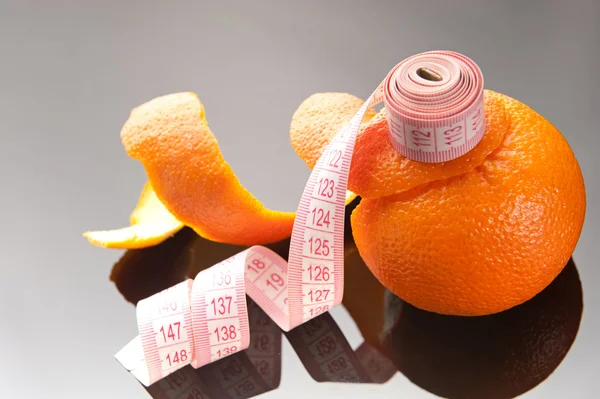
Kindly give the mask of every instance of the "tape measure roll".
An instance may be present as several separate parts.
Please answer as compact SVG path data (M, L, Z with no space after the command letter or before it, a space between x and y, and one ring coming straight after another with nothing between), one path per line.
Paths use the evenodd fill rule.
M391 143L396 150L406 157L420 162L444 162L461 156L473 148L482 139L485 129L483 90L483 77L479 68L474 62L461 54L448 52L429 52L410 57L393 68L383 84L383 99L387 115Z

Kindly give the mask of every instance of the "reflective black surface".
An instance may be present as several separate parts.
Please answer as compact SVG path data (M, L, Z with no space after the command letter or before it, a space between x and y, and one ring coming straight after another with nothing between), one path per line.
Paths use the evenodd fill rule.
M559 276L543 291L531 300L519 306L498 314L480 317L458 317L437 315L420 310L390 294L386 296L386 315L389 319L390 327L385 333L386 352L400 371L414 383L427 390L442 397L457 398L491 398L495 399L515 397L531 389L547 378L559 365L569 350L577 334L583 310L581 282L575 265L571 260Z

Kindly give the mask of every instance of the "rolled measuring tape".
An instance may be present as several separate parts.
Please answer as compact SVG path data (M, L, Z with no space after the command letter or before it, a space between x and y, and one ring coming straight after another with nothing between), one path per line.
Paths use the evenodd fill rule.
M485 131L482 75L476 64L466 57L454 52L435 51L412 56L394 67L346 126L339 132L325 149L311 173L298 207L292 233L288 262L267 247L253 246L183 282L141 301L137 305L139 336L115 356L143 384L148 386L187 365L198 368L248 348L250 340L246 294L284 331L289 331L342 303L344 284L344 219L347 182L356 137L366 110L382 102L386 109L392 146L407 158L423 162L444 162L463 155L480 141Z

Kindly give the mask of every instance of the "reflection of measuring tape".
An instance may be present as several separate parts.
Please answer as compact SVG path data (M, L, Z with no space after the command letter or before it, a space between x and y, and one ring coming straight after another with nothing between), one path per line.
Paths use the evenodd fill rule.
M343 296L344 218L347 181L356 136L361 122L367 109L383 101L387 111L392 145L404 155L418 161L437 162L452 159L465 153L480 140L485 129L483 114L483 90L481 74L474 63L460 54L444 52L429 52L412 57L397 65L353 117L348 125L338 133L324 151L311 174L299 204L292 234L288 263L270 249L259 246L252 247L198 274L195 279L186 281L139 302L136 308L140 335L116 356L145 385L150 385L189 364L198 368L247 348L250 342L245 293L249 295L282 330L288 331L340 304ZM135 349L141 345L143 357Z
M329 313L317 317L286 333L287 338L307 370L316 381L325 382L382 383L386 382L395 374L397 370L390 360L373 347L366 343L361 344L356 351L352 350L344 335Z
M251 337L248 349L197 369L187 366L169 375L146 389L154 399L200 399L223 398L249 398L274 389L278 387L281 374L281 329L252 301L248 306ZM365 342L354 352L330 314L325 313L286 334L290 342L306 369L316 381L323 382L383 383L389 380L397 370L389 360ZM141 348L137 348L141 356Z

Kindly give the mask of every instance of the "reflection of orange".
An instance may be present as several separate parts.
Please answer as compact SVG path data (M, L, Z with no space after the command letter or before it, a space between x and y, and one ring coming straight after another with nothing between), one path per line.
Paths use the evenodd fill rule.
M126 300L135 304L141 300L185 280L191 267L197 263L191 248L195 242L201 239L190 228L183 228L172 237L156 245L147 248L131 249L125 252L112 269L110 278L115 284L117 288Z
M376 348L380 348L380 335L383 330L385 310L384 303L385 288L379 282L370 272L352 242L346 244L344 260L345 259L344 291L343 304L356 324L366 342Z
M556 279L545 289L531 300L504 312L480 317L465 317L442 315L425 312L403 302L392 295L386 295L386 324L392 327L384 333L386 352L403 375L425 390L445 398L471 398L502 399L514 398L533 388L548 377L559 365L569 350L577 335L583 310L582 289L578 273L574 264L571 260Z
M530 299L545 287L559 274L571 255L581 232L585 211L585 192L581 170L567 142L551 124L528 107L506 96L485 91L487 132L476 148L456 160L438 164L426 164L408 160L393 150L388 138L387 124L383 112L362 126L356 145L348 188L364 198L352 216L352 229L360 254L376 277L395 294L417 307L438 313L460 315L482 315L502 311ZM304 118L305 132L292 124L292 142L298 142L326 129L321 125L328 122L319 116L331 112L332 95L323 94L319 96L322 106L310 101L310 108L304 112L305 102L296 113ZM304 147L296 146L295 150L308 163L314 156L314 149L305 154Z

